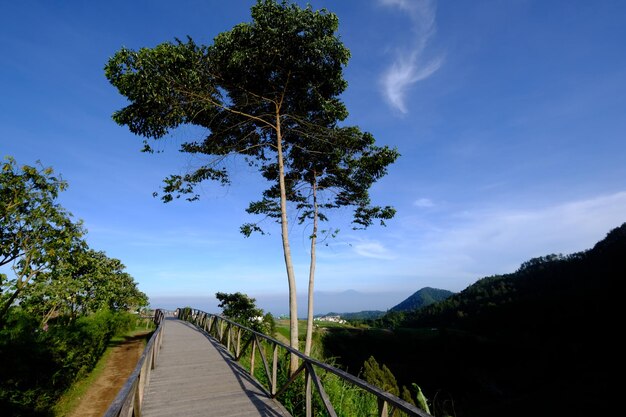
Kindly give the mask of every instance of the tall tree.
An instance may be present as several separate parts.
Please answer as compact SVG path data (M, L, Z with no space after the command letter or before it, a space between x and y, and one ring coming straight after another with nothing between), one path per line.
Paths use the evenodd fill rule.
M325 10L316 11L283 1L260 0L251 8L252 22L237 25L231 30L219 34L210 46L198 46L190 39L135 51L123 48L111 58L105 68L106 77L130 101L129 105L114 113L114 120L144 138L145 150L151 151L150 139L161 139L180 125L195 125L206 129L206 136L191 139L181 145L181 151L192 154L212 156L186 175L173 175L165 179L162 198L166 202L186 194L189 200L198 199L194 188L204 180L216 180L226 185L229 180L228 173L222 162L228 155L242 155L250 165L257 167L277 194L269 204L274 204L281 228L282 246L289 288L291 346L298 348L296 285L288 233L288 195L293 188L288 182L287 172L302 173L303 158L311 155L300 150L319 145L320 138L332 145L333 137L323 133L339 129L336 125L347 117L346 107L338 97L347 86L341 71L349 58L349 52L337 36L338 18ZM297 358L292 356L291 371L297 368Z
M23 292L41 275L50 272L71 251L84 245L82 224L71 221L71 215L56 200L59 193L67 187L67 183L55 175L52 168L37 167L25 165L18 167L14 159L9 157L2 165L0 173L0 265L11 265L14 275L11 279L5 275L0 276L0 323L13 303L17 301Z
M392 218L396 211L390 206L372 206L370 202L369 189L380 178L386 174L388 165L395 161L399 152L388 147L377 147L371 134L362 132L356 127L341 127L318 124L311 127L311 131L302 139L299 148L293 151L297 154L285 175L287 188L287 199L297 205L299 224L311 221L308 302L307 329L304 354L310 355L312 340L314 308L314 287L316 263L316 247L319 235L329 234L334 235L338 230L319 230L319 223L329 220L329 211L343 207L354 207L353 224L355 229L368 228L377 218L384 226L384 220ZM274 185L264 192L262 200L251 203L247 210L250 214L260 214L271 218L280 219L279 202L280 193L275 180L277 172L276 167L268 167L264 174ZM263 231L258 223L250 223L242 226L242 231L248 235L253 231Z

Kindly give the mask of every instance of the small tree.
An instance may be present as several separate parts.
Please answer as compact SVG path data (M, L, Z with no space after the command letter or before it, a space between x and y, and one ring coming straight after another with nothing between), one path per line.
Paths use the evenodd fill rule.
M376 386L385 391L403 399L410 404L416 405L410 390L405 385L400 389L395 377L384 363L381 367L372 355L370 358L364 363L363 378L369 383ZM419 387L415 384L412 385L416 390L418 402L417 406L428 413L429 411L425 398ZM396 409L390 414L395 417L404 414Z
M380 366L373 356L371 356L364 362L363 378L369 383L376 386L385 391L399 397L400 391L396 379L390 370L384 365Z
M227 293L217 292L216 297L220 302L217 307L222 308L222 312L225 317L245 326L257 331L266 333L270 331L272 324L268 317L267 318L262 309L258 308L255 304L256 300L240 292L234 293Z

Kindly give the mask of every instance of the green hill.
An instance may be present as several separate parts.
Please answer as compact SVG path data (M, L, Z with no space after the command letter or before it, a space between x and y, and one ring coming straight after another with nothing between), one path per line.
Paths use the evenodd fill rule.
M390 309L390 311L397 312L406 312L416 310L427 306L446 299L454 294L453 292L446 290L426 287L419 290L403 301Z
M483 278L459 293L441 302L407 314L399 326L408 327L424 327L431 326L450 327L487 334L518 334L522 332L538 333L548 338L585 324L597 328L608 320L608 314L615 308L610 299L616 299L619 293L618 283L626 278L626 223L608 233L606 238L589 250L568 255L548 255L527 261L514 273Z

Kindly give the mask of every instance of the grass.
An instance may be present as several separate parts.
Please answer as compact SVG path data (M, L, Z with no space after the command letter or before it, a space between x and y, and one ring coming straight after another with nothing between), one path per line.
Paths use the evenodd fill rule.
M276 320L276 333L283 337L288 341L290 337L290 331L289 320L285 319ZM320 321L314 321L314 325L317 329L326 328L353 328L353 326L348 324L344 324L332 322ZM298 328L299 340L302 342L306 339L306 320L298 320Z
M289 340L290 336L290 324L288 319L280 319L276 321L276 332L282 336ZM306 333L306 320L298 320L298 325L299 339L304 340Z
M53 413L55 417L64 417L70 415L79 404L81 399L89 389L102 374L107 367L110 354L113 348L119 345L125 341L127 337L132 337L147 330L155 326L147 326L143 323L138 322L136 328L125 334L116 336L112 338L106 350L92 371L85 377L75 382L61 397L52 409Z

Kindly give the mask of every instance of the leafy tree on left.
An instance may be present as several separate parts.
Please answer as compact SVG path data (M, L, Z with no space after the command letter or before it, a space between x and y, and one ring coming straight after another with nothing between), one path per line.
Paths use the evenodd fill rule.
M25 310L39 318L43 325L53 317L61 315L73 320L82 315L94 313L103 309L113 311L124 311L138 308L148 304L147 296L139 290L131 275L124 271L125 266L117 259L107 257L104 252L90 249L76 251L71 255L71 259L62 259L54 270L41 275L29 288L22 298L20 304Z
M123 310L133 306L147 305L147 297L137 289L132 277L124 271L124 265L117 259L108 258L104 253L89 249L83 238L86 233L80 222L74 222L70 213L57 202L58 194L67 188L67 183L53 173L52 168L26 165L19 167L13 158L7 157L0 170L0 266L11 266L13 277L0 273L0 325L4 322L10 307L18 304L24 309L38 316L44 325L52 316L86 314L105 308L112 310Z
M19 166L12 157L0 162L0 266L3 273L0 273L0 416L52 416L51 409L61 394L77 380L89 372L104 352L113 336L130 331L136 320L127 310L147 305L147 296L137 289L136 284L119 260L107 257L104 253L89 248L84 239L85 232L80 221L74 221L70 213L58 203L59 193L66 189L67 183L39 163L35 166Z
M85 245L82 238L85 232L80 222L73 222L70 213L56 202L59 193L67 188L67 183L55 175L52 168L40 166L18 166L13 158L8 157L2 165L0 172L0 266L11 265L15 277L11 278L4 274L0 275L0 324L13 303L18 301L23 292L42 274L51 272L62 258L72 251Z

